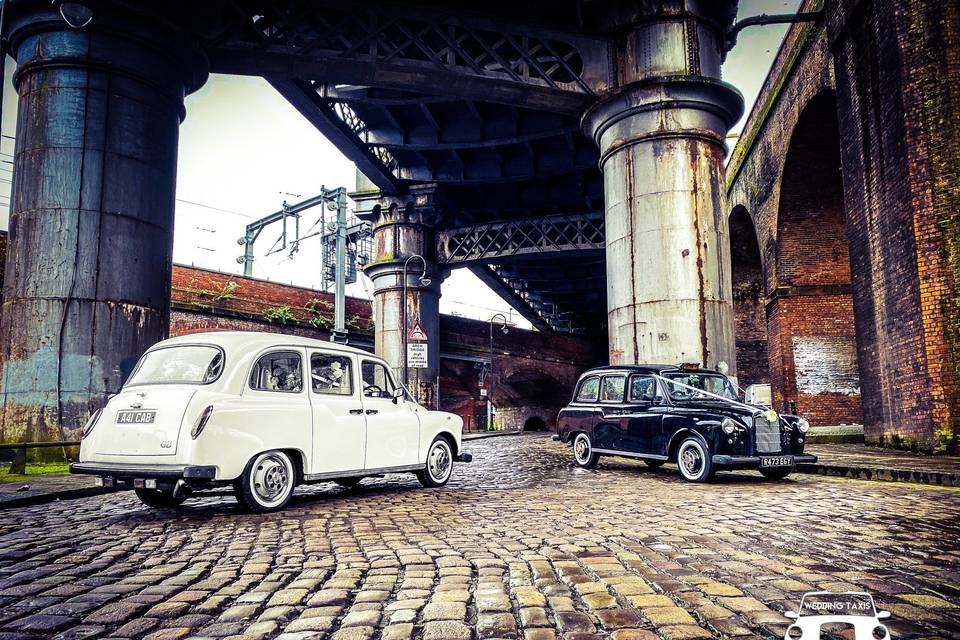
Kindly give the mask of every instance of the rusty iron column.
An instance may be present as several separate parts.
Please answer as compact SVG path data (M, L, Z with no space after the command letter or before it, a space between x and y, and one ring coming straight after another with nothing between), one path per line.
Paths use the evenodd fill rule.
M106 4L98 4L90 23L74 29L49 2L9 2L6 18L12 51L19 65L13 81L19 97L9 235L0 341L2 345L2 416L0 439L8 441L76 439L89 413L102 405L146 348L168 335L178 132L184 113L184 96L204 84L208 73L204 56L178 33L161 22Z
M421 404L429 408L435 407L439 369L439 303L441 283L447 273L436 264L435 228L440 218L435 184L411 187L409 196L384 197L375 191L363 195L351 194L357 204L357 216L373 223L374 256L364 270L374 283L373 314L375 329L375 352L391 364L399 381L404 381L404 356L405 334L409 333L418 321L426 335L428 366L424 368L406 367L410 391ZM404 307L404 266L410 258L418 255L425 259L410 261L406 270L406 303ZM424 271L429 283L425 284L420 280Z
M710 16L701 16L676 1L675 13L643 16L617 44L618 86L586 111L582 123L584 131L595 140L601 151L600 165L604 175L609 349L611 364L698 361L712 367L725 361L733 374L735 358L729 247L723 185L724 135L743 113L743 98L733 87L719 81L724 29Z

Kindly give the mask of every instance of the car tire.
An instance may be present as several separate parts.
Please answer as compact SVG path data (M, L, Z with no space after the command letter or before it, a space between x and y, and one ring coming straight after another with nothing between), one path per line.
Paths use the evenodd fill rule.
M449 441L443 437L438 437L431 443L427 453L425 467L416 473L418 479L424 487L432 488L445 485L451 476L453 467L453 452Z
M361 477L350 477L346 478L334 479L334 483L341 487L349 489L349 488L353 488L359 485L363 478Z
M591 469L597 466L600 456L594 452L590 438L585 432L578 432L574 438L572 446L574 461L580 468Z
M175 497L172 491L142 488L135 488L134 491L140 501L147 506L158 509L167 508L173 508L181 505L185 500L187 496Z
M652 468L657 468L661 467L665 464L666 460L652 459L648 459L646 458L642 460L646 465Z
M760 473L766 478L770 480L784 480L794 469L788 466L787 468L775 468L759 469Z
M681 475L686 481L701 483L708 482L713 476L714 471L711 456L708 448L701 439L694 436L690 436L683 440L677 450L677 457L676 462Z
M247 464L242 474L234 483L234 490L238 501L244 509L254 512L272 512L284 508L291 498L296 482L296 471L292 461L287 453L277 450L272 450L255 455Z

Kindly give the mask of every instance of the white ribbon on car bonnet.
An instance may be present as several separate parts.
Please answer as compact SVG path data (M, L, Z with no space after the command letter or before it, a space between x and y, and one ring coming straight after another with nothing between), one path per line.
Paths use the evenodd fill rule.
M690 390L699 394L707 396L724 402L730 405L744 409L749 410L751 414L759 412L765 414L765 418L772 423L779 421L779 416L776 411L769 409L765 411L755 406L746 404L729 398L670 379L655 373L653 377L658 379L669 385L672 385Z

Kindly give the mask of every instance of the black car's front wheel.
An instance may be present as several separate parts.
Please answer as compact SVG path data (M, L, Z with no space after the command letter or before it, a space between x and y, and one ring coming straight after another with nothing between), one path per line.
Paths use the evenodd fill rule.
M677 466L684 479L691 482L707 482L712 478L714 471L711 457L708 449L701 439L692 436L685 439L680 445L677 451Z
M577 465L583 468L592 469L597 465L600 455L594 452L590 438L587 434L581 432L576 435L573 441L573 450L574 460Z
M768 479L773 480L780 480L784 479L793 471L792 467L779 467L775 468L770 468L760 469L760 473Z

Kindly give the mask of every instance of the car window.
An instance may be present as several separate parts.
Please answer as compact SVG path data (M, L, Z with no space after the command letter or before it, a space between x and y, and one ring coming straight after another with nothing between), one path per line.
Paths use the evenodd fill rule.
M255 390L294 393L300 393L303 387L302 378L301 357L299 353L290 351L277 351L265 355L258 359L251 372L249 383L250 388Z
M605 376L602 381L600 392L600 401L603 402L623 403L626 376L619 376Z
M597 377L590 377L582 382L576 397L576 400L580 402L593 402L597 401L600 383L600 379Z
M352 363L349 356L320 353L312 353L310 362L311 370L311 382L313 391L318 394L335 395L344 395L348 396L353 394L352 383Z
M149 351L142 357L131 378L127 381L126 385L165 384L207 384L216 380L223 370L224 358L223 351L218 347L203 345L182 345L184 346L162 347Z
M629 399L632 402L652 402L658 394L656 379L652 376L635 376L631 378L630 384Z
M365 360L361 364L362 371L363 393L364 397L381 398L391 398L395 387L386 367L382 363Z

